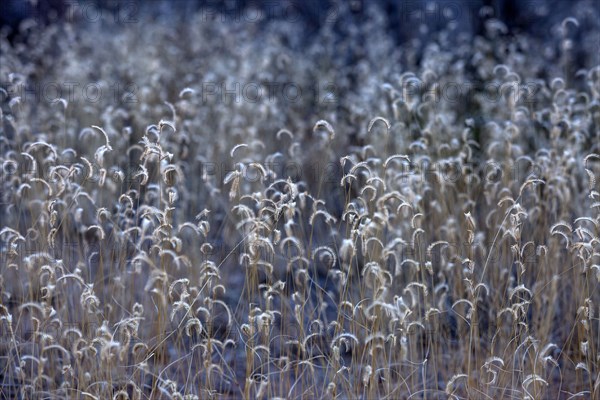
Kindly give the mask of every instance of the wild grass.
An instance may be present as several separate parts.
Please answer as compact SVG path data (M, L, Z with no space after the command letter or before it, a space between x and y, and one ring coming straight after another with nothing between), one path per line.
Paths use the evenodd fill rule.
M591 38L599 33L598 23L584 7L542 41L523 33L508 36L501 21L489 17L485 36L453 35L451 28L399 47L384 33L384 16L376 7L366 7L363 20L351 28L333 21L299 51L293 39L302 33L300 25L271 21L262 28L192 16L189 23L172 26L169 19L145 20L126 26L66 24L31 30L14 44L0 38L2 87L0 278L0 393L2 398L160 399L249 398L487 399L498 398L559 399L600 397L600 106L600 66L593 46L573 42L573 35ZM292 82L304 91L295 102L280 95L272 99L207 95L207 82L246 83ZM93 100L78 90L49 102L48 84L97 83L103 96ZM446 91L453 83L464 91L458 100ZM575 54L583 68L569 74ZM333 93L307 91L313 88L334 88Z

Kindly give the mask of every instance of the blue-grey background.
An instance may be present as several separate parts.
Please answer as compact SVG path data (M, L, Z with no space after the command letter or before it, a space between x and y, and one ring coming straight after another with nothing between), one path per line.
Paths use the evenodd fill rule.
M244 18L250 18L249 9L260 10L267 19L285 19L306 25L306 35L313 33L329 18L335 15L337 9L343 2L330 0L178 0L171 1L157 0L4 0L0 4L0 27L12 29L12 36L23 19L32 17L44 23L71 17L82 17L77 12L73 12L73 8L86 9L93 7L106 11L119 12L124 16L138 12L146 12L164 15L171 14L175 17L185 17L190 12L201 8ZM543 36L552 24L568 16L579 3L588 2L595 5L596 10L600 10L600 2L593 0L420 0L348 0L355 18L359 18L366 4L377 4L385 10L389 17L388 29L399 41L408 40L419 33L415 26L415 21L426 21L430 27L439 29L449 22L454 21L463 29L477 34L482 31L484 18L478 13L482 6L489 6L493 10L495 17L503 21L511 31L526 31L531 34ZM89 11L89 17L94 15Z

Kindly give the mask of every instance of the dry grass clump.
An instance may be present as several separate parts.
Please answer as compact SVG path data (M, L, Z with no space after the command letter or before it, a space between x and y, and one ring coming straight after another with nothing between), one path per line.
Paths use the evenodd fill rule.
M2 88L0 278L0 398L184 399L217 398L600 398L600 66L595 49L572 39L600 34L598 23L584 6L544 41L523 34L508 36L501 21L489 18L485 36L452 35L451 28L399 47L384 34L385 16L375 7L366 7L362 21L348 29L342 7L339 20L326 23L313 42L296 42L302 26L273 20L262 27L193 15L186 23L141 18L139 23L113 27L110 21L82 26L76 23L31 30L21 43L0 39ZM229 89L251 83L265 90L270 83L294 83L303 93L293 101L276 91L274 97L211 92L222 81ZM51 83L63 88L60 98L48 100ZM91 82L100 92L100 97L79 90ZM575 53L582 68L570 73ZM71 93L64 90L68 82L80 84ZM459 98L449 91L452 84L463 92Z

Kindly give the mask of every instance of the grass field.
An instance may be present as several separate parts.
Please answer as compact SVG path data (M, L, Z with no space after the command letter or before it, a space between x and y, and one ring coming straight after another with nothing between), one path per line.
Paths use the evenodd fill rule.
M475 14L483 31L470 32L454 22L437 31L412 20L413 39L400 42L389 33L387 13L367 2L357 11L340 3L313 32L292 18L252 19L198 10L184 14L103 12L43 25L25 21L16 37L0 36L0 399L316 399L600 399L600 14L593 2L580 1L541 36L511 28L488 7Z

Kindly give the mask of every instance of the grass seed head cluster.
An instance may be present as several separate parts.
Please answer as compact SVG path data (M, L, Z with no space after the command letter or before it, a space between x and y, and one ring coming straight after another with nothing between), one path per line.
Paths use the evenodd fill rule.
M367 3L358 23L347 24L354 14L340 6L339 20L326 21L314 37L302 41L302 25L278 20L258 25L194 14L185 21L141 16L138 23L117 25L112 22L53 24L41 29L24 23L21 40L1 38L0 215L0 393L7 398L173 399L244 398L600 398L600 64L596 47L600 29L592 3L580 2L572 17L556 24L546 38L514 33L486 11L484 35L454 34L451 27L399 45L385 33L385 14ZM269 83L293 83L298 92L266 96ZM69 86L75 89L49 101L47 89ZM209 83L242 90L218 95ZM262 97L243 90L244 86L263 89ZM96 95L80 90L93 81Z

